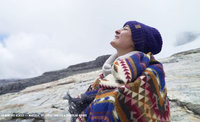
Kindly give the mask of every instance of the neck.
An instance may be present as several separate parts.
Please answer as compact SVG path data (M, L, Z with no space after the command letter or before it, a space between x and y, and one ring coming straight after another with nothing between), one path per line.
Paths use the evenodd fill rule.
M118 56L118 57L126 54L133 51L135 50L122 50L124 51L117 50Z

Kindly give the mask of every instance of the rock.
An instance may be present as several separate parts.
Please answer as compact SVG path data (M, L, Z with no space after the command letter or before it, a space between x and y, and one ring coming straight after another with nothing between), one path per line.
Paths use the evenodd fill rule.
M181 107L186 108L191 111L195 113L195 114L200 116L200 104L195 104L188 102L190 103L186 102L183 102L177 99L169 99L170 102L174 102Z
M178 121L200 121L200 113L199 115L200 109L199 110L200 102L199 104L200 96L200 81L199 83L200 76L199 71L200 73L200 48L192 50L191 50L175 54L170 57L163 59L159 60L163 63L165 73L166 75L166 79L165 77L168 92L168 96L170 100L170 103L173 104L177 105L181 107L181 109L185 110L185 114L181 115L181 117L178 117ZM192 115L189 117L195 120L190 120L185 118L186 114L188 115L186 116ZM174 122L176 119L171 118ZM177 117L171 116L175 118ZM182 118L184 115L184 119ZM198 119L196 120L194 118Z
M17 81L17 80L21 80L19 79L1 79L0 82L0 84L5 84Z
M186 51L185 51L178 53L173 54L171 57L177 57L187 55L196 53L200 53L200 48L196 48L198 49L194 49Z
M194 54L196 53L200 53L200 48L196 48L198 49L194 49L190 50L177 53L174 54L169 57L161 59L160 60L163 64L168 63L176 63L180 61L188 59L186 60L193 60L193 59L196 61L200 61L200 59L198 58L196 58L194 59L193 56L186 56L190 54L196 55Z
M45 121L44 118L44 113L13 113L9 115L11 117L8 117L1 121L12 122L44 122Z
M200 104L187 103L186 106L188 109L188 110L192 111L196 114L200 116Z
M0 111L0 122L3 121L18 121L21 119L19 118L5 117L4 114L22 113L37 113L41 115L41 113L44 114L44 118L45 122L56 122L69 121L70 119L70 115L68 111L68 102L67 100L63 100L64 95L68 92L74 97L81 93L85 92L88 87L94 80L96 78L101 74L101 70L97 70L99 71L95 71L87 73L78 74L65 78L51 82L33 86L28 87L23 90L19 92L11 93L0 95L0 104L1 102ZM34 119L34 122L36 121L36 118L24 118L22 119L26 121L31 121Z
M76 65L72 65L68 67L69 72L70 71L74 71L72 72L77 71L91 69L95 68L102 67L104 63L110 55L104 55L106 56L102 56L98 57L95 61L85 62L87 63L81 63Z
M101 56L96 59L96 60L88 62L78 64L70 66L66 69L64 69L56 71L46 72L41 76L40 76L33 78L26 79L14 81L15 82L10 82L6 84L0 84L0 95L13 92L19 92L21 90L25 89L27 87L40 84L46 83L58 80L75 74L84 73L94 71L100 69L102 69L101 68L106 60L110 55L104 55L106 56Z
M60 110L64 110L66 106L63 105L65 104L60 103L58 104L52 104L51 108L60 109Z
M196 115L191 111L189 111L186 107L182 107L177 104L176 102L171 102L170 100L170 104L171 120L173 122L178 122L176 121L181 122L199 122L200 120L200 116Z
M0 95L0 121L24 121L27 122L36 121L35 118L23 118L23 120L19 118L5 117L4 114L21 113L37 113L39 114L44 113L44 118L45 122L70 122L70 115L68 111L68 101L63 99L63 98L68 91L72 97L75 97L81 93L84 93L87 89L94 81L102 72L101 70L91 71L91 72L75 74L61 79L50 82L32 86L27 87L24 89L18 92L9 93ZM189 122L200 122L200 106L199 102L200 94L200 81L199 83L200 75L200 53L197 48L196 50L183 52L177 55L162 59L158 60L163 63L164 69L166 76L166 82L170 104L171 118L172 122L174 121Z

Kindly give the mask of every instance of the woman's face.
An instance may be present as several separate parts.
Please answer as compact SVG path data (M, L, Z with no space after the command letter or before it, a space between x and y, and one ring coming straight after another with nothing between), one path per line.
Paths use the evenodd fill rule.
M115 31L116 34L114 40L109 43L114 47L114 48L118 50L122 50L123 52L123 50L132 49L133 51L134 44L133 44L131 31L129 25L125 25L127 26L123 26L125 27L121 29Z

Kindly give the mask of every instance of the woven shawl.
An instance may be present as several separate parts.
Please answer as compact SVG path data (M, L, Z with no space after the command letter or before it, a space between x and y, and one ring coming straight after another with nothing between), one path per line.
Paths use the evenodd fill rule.
M168 99L167 94L167 90L165 82L165 76L162 64L156 60L151 53L146 54L142 53L137 53L127 58L114 62L112 66L112 73L104 78L101 74L95 81L88 89L85 95L89 95L95 91L98 92L97 93L94 99L81 114L78 119L84 122L98 121L111 122L126 122L130 121L139 122L153 122L158 121L158 122L162 121L163 122L170 121L170 108Z

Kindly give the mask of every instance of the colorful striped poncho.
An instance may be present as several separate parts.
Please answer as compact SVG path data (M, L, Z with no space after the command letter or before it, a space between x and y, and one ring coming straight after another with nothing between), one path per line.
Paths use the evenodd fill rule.
M136 122L166 122L170 121L170 108L168 99L167 94L167 90L165 82L165 76L162 64L155 59L151 53L146 54L142 53L137 53L127 58L122 59L113 63L111 73L105 77L102 75L98 78L95 81L88 89L86 93L82 94L80 99L92 98L89 96L93 96L93 98L89 104L85 104L86 106L79 116L79 121L88 122L98 121L109 122L129 122L127 121Z

